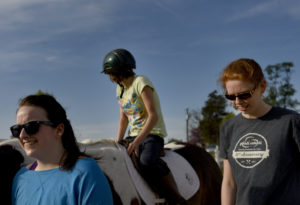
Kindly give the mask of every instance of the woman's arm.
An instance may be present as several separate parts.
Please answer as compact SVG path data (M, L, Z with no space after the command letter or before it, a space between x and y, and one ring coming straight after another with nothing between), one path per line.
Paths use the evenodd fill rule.
M147 86L146 85L141 94L141 96L147 112L148 113L148 117L146 122L141 131L134 141L130 144L127 150L127 151L129 155L134 151L137 156L139 155L138 150L139 146L146 138L150 132L154 127L156 124L158 120L158 116L156 111L153 99L153 90L151 87Z
M123 113L121 106L120 108L120 119L118 128L117 141L118 142L122 140L125 134L128 124L128 119L124 112Z
M236 186L235 179L234 179L230 164L229 163L228 159L224 159L224 171L222 183L221 193L221 197L222 205L234 205L236 200Z

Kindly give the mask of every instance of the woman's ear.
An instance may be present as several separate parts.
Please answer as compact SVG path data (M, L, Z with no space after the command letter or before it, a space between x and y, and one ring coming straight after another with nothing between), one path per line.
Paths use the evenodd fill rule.
M64 130L64 125L65 124L61 123L56 127L56 132L58 137L61 138L62 134L63 136Z
M267 82L264 78L259 85L260 86L261 94L263 94L266 90L267 86Z

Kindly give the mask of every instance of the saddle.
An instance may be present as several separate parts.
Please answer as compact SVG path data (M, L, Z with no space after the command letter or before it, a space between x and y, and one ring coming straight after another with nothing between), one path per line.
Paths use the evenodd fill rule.
M199 190L200 186L200 182L198 177L195 171L192 167L187 160L177 153L173 151L165 149L161 154L161 159L166 163L170 170L173 176L177 186L178 191L185 200L189 199ZM130 157L127 153L127 148L130 142L129 140L124 140L120 142L122 143L117 143L118 148L120 149L123 154L126 166L138 193L143 200L147 204L151 204L160 203L162 202L157 199L157 195L143 177L139 166L138 157L132 153Z
M137 155L133 152L129 157L130 157L135 168L139 173L141 176L142 174L138 158L138 156L135 156ZM119 141L119 144L123 146L127 149L129 145L133 140L129 139L121 139L123 140ZM164 157L165 155L165 150L164 150L160 153L160 157Z

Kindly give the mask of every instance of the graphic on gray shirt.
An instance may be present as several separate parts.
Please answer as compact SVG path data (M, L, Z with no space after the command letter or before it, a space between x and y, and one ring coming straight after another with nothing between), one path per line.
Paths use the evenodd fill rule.
M269 152L268 145L267 141L265 137L257 133L248 133L239 139L239 140L236 144L232 153L232 156L241 167L246 168L252 168L256 166L260 163L266 158L269 157Z

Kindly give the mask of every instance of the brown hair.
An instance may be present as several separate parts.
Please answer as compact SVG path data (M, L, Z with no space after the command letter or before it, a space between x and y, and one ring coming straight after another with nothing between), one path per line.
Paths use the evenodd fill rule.
M80 156L87 156L85 153L81 152L79 148L70 122L67 118L66 112L64 108L58 103L54 97L50 95L45 94L37 95L31 95L27 96L19 101L19 108L26 105L31 106L35 106L40 107L46 111L48 119L56 126L63 122L64 126L64 132L61 139L62 140L62 144L65 150L65 158L61 160L61 168L64 170L69 170L73 167Z
M260 66L255 60L246 58L241 58L230 63L223 71L220 76L219 81L222 85L222 86L225 90L225 83L229 80L238 80L251 82L257 85L264 79L264 75Z

